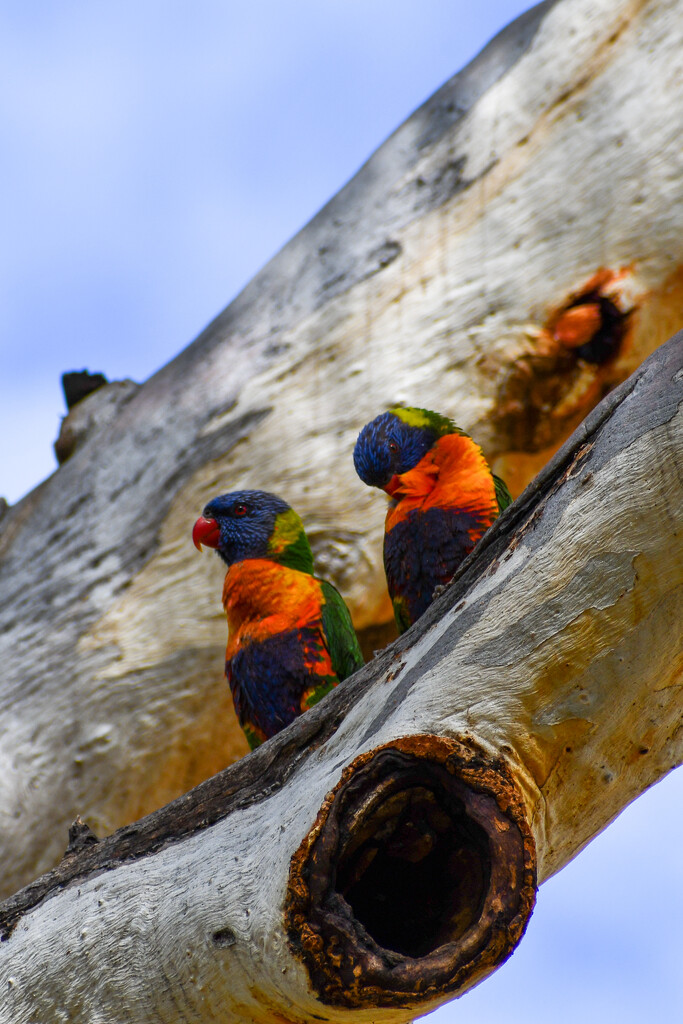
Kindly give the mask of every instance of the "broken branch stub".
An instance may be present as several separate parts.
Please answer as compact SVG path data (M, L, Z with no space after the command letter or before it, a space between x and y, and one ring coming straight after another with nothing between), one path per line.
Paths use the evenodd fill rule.
M468 988L509 956L524 932L536 898L536 847L513 775L502 758L493 759L469 739L465 742L427 734L397 739L355 759L324 802L314 825L292 859L286 903L286 924L293 951L305 964L313 988L325 1003L353 1008L401 1005Z

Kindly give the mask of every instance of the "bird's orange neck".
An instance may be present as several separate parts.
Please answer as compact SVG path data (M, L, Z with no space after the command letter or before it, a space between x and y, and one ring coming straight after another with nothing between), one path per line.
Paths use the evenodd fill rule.
M492 521L498 511L492 474L480 448L471 438L458 434L448 434L438 440L414 468L401 475L394 476L385 489L393 499L387 514L386 529L390 529L416 509L426 510L431 507L462 509L464 511L491 514Z
M223 602L228 622L230 640L229 647L241 637L251 641L271 635L276 632L301 627L320 615L320 588L318 580L310 574L295 570L266 559L250 559L230 566L226 574L223 591Z
M437 484L440 471L439 467L432 458L432 448L414 468L401 475L395 474L384 488L385 492L395 499L399 500L406 498L422 499L427 497Z

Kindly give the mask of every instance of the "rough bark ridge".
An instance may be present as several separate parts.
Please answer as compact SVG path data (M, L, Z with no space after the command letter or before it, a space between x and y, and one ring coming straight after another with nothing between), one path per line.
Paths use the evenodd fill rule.
M80 812L100 835L167 802L245 751L221 672L226 629L220 605L221 566L197 556L188 529L208 497L233 487L256 486L282 493L304 517L320 572L338 583L360 628L390 619L381 564L382 503L355 479L349 454L359 427L386 405L400 400L437 407L472 432L518 493L591 406L680 325L683 254L683 90L683 23L674 0L563 0L539 6L517 21L405 122L348 184L186 351L140 388L110 399L106 409L87 418L94 431L48 481L4 515L0 524L0 663L0 856L6 893L58 862L66 827Z
M272 741L169 806L95 845L80 827L61 866L11 899L0 909L2 1022L45 1020L210 1021L406 1021L480 980L505 958L523 931L534 897L534 887L566 863L633 798L683 760L683 551L679 542L683 521L683 331L602 402L517 502L497 521L444 594L407 634ZM407 909L416 929L404 928L406 878L413 886Z

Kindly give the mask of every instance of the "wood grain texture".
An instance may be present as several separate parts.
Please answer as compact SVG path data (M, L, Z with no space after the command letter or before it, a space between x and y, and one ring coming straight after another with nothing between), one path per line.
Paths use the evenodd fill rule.
M220 603L221 565L197 555L189 539L191 525L208 497L237 487L257 487L279 492L302 514L320 573L334 579L362 628L391 618L381 564L382 503L356 480L349 455L361 424L395 401L434 406L473 433L517 494L600 397L679 327L683 284L683 89L683 26L674 0L563 0L539 5L509 28L404 123L335 198L280 252L197 340L145 384L42 485L6 513L0 524L0 852L5 893L58 862L68 825L80 812L101 835L162 805L247 751L232 711L222 668L226 628ZM582 360L556 338L558 318L603 267L609 272L603 286L626 319L627 331L613 358L602 366Z
M535 840L540 882L558 870L630 801L683 759L683 548L683 331L656 352L630 379L605 399L463 564L453 584L410 631L308 713L258 750L164 809L65 859L58 869L6 902L0 913L0 991L6 993L0 1019L17 1024L38 1019L221 1021L407 1021L441 1002L447 992L395 1005L348 1009L322 1000L287 940L283 909L292 859L344 768L361 755L401 736L434 734L477 747L506 762Z

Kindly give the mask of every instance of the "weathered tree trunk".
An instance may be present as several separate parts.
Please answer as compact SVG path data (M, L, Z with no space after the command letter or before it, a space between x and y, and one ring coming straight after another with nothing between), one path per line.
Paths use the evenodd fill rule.
M661 0L565 0L540 5L515 23L404 123L350 182L189 348L136 392L124 388L58 472L3 516L0 526L0 730L0 859L6 893L58 862L68 823L80 812L101 835L159 806L235 759L247 749L233 718L222 670L226 628L220 603L221 565L198 557L188 538L191 525L208 496L243 485L278 491L303 515L321 572L338 582L360 628L382 625L390 616L381 564L382 504L354 476L349 452L361 424L397 399L438 408L472 431L518 493L602 394L625 377L680 324L683 289L683 89L683 26L678 3ZM584 325L597 310L600 328L578 349L573 312L578 303Z
M683 760L683 545L683 331L597 408L534 483L492 528L443 595L406 635L271 742L170 805L96 845L79 834L59 867L0 908L2 1021L205 1021L406 1021L477 982L505 959L523 932L535 898L535 885L559 869L641 791Z

